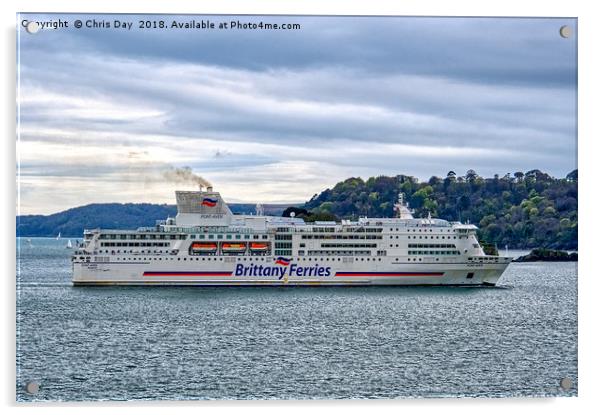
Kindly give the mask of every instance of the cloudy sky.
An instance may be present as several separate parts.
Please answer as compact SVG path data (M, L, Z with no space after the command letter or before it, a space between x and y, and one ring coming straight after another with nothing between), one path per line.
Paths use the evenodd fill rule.
M444 176L450 169L462 174L470 168L485 176L538 168L560 178L576 167L576 35L566 39L559 35L560 26L569 25L576 31L575 19L336 17L135 16L21 15L21 19L44 21L68 20L70 28L19 34L20 115L18 152L21 214L47 213L95 202L139 202L174 203L174 189L192 189L192 184L168 182L166 170L188 167L214 184L229 202L300 202L348 177L404 174L426 179L433 175ZM210 30L138 29L138 20L188 21L224 22L300 23L301 30L214 29ZM75 29L75 19L132 22L132 29Z

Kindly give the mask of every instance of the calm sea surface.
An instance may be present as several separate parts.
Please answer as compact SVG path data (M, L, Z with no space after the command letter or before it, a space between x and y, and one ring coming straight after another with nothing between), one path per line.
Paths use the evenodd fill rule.
M69 250L65 248L66 240L31 238L31 245L19 238L17 262L17 399L23 401L42 400L311 399L437 397L573 396L577 394L577 272L575 263L514 263L505 271L499 288L333 288L251 288L71 287ZM38 395L25 394L23 385L31 380L41 384ZM575 385L567 393L559 388L559 380L569 376Z

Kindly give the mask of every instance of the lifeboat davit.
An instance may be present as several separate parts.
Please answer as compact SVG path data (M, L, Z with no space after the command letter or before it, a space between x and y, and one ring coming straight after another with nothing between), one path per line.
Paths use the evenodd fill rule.
M250 247L251 251L258 252L263 252L268 251L269 247L269 245L268 243L260 242L252 242L250 245Z
M222 243L222 251L225 252L245 252L246 250L246 244L244 243Z
M191 250L194 252L216 252L217 250L217 243L207 242L209 243L199 242L193 242L191 246Z

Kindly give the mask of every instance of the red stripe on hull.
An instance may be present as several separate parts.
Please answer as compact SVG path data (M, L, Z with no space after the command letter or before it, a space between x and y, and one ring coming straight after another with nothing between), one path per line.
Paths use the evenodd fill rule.
M142 276L200 276L204 277L217 276L231 276L232 272L144 272Z
M378 273L374 273L366 272L368 273L358 272L341 272L336 274L337 277L440 277L445 274L442 272L438 272L416 273L390 273L386 272Z

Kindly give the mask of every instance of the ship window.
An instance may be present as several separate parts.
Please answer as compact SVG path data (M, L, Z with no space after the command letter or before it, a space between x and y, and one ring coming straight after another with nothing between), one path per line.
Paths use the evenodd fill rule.
M241 239L241 235L239 234L238 234L234 237L237 239Z
M244 235L244 239L250 239L250 235Z
M259 235L253 235L253 239L259 239Z
M232 239L232 235L226 235L227 240L228 239Z
M262 235L262 239L268 239L268 236L266 235Z
M209 236L208 234L208 239L214 239L214 235L210 234Z
M218 240L219 239L223 239L223 235L217 235Z

